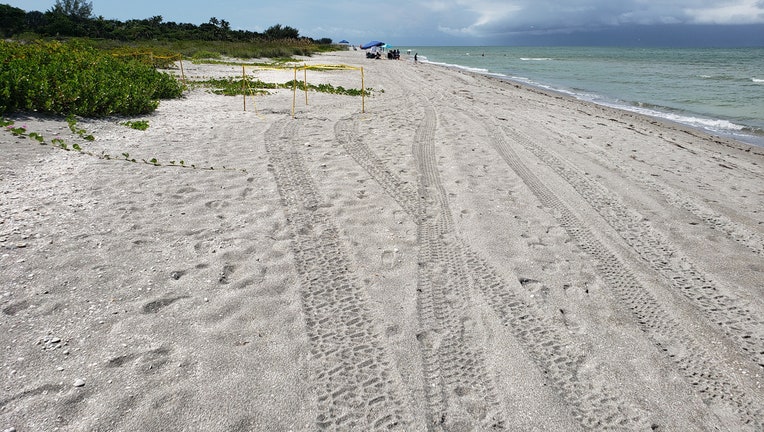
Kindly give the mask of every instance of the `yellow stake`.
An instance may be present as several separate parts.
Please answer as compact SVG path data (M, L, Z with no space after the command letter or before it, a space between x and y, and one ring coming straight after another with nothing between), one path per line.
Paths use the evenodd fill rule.
M365 113L365 95L364 78L364 74L363 67L360 68L361 72L361 78L362 86L361 84L362 100L362 113Z
M293 96L292 115L293 120L295 116L296 93L296 85L297 69L295 66L294 69L293 90Z
M305 100L307 106L308 104L308 96L307 77L307 66L308 65L304 64L304 82Z
M242 63L242 78L243 76L242 83L243 104L244 111L246 111L246 78L245 67Z

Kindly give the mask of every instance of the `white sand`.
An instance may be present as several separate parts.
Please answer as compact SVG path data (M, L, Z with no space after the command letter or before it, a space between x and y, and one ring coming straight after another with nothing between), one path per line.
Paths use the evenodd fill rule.
M358 51L327 54L306 62L364 65L366 86L375 89L362 114L360 98L311 92L308 106L298 94L295 119L291 118L292 92L281 90L249 100L246 113L241 98L217 96L198 88L181 100L163 101L144 132L118 125L121 119L79 121L97 140L89 143L70 133L63 119L17 116L10 118L50 140L57 136L105 159L0 134L0 430L66 431L503 430L764 430L764 312L764 149L705 135L686 128L485 77L409 61L367 60ZM358 71L310 72L308 81L360 88ZM236 76L240 66L184 65L191 77ZM291 72L262 71L259 79L282 82L292 79ZM141 163L156 157L161 166ZM124 162L123 152L139 162Z

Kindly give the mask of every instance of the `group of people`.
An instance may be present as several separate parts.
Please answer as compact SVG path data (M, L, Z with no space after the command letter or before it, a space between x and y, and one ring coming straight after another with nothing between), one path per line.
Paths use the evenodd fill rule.
M372 49L366 52L366 58L373 59L378 59L382 58L381 50L377 47L372 47ZM387 53L387 58L393 60L400 60L400 50L396 49L394 50L389 50ZM418 52L414 56L414 62L418 64ZM409 54L411 52L409 49Z
M366 52L366 58L377 59L382 58L382 54L378 47L373 47L371 50ZM400 50L394 49L396 50L389 50L387 53L387 58L392 60L392 59L396 60L400 59Z

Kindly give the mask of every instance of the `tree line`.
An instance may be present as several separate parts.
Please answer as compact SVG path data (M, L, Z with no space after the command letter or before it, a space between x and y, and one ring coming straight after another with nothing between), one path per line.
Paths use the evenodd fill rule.
M155 16L145 19L134 19L123 21L92 16L92 2L76 0L57 0L49 11L28 11L5 4L0 4L0 35L6 38L31 33L45 37L84 37L125 41L148 40L194 40L244 42L255 42L264 40L303 39L319 44L331 44L332 40L328 38L314 39L300 36L297 29L279 24L273 25L262 33L245 30L234 30L230 28L230 23L225 20L213 17L206 23L198 25L187 23L165 22L162 16Z

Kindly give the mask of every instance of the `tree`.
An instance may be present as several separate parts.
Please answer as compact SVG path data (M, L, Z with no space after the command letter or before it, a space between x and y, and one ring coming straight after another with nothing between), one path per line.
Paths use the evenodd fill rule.
M159 27L163 20L163 18L161 15L157 15L145 20L149 23L148 24L154 27Z
M37 31L47 23L47 19L43 13L39 11L31 11L27 12L25 22L28 31Z
M0 36L7 37L11 36L14 34L18 33L24 29L26 14L24 10L4 4L0 4Z
M275 40L282 39L299 39L299 32L297 29L287 26L282 27L280 24L275 24L277 25L272 26L265 31L264 34L267 38Z
M55 14L60 14L77 19L89 19L92 15L92 2L76 0L56 0L56 2L50 11Z

